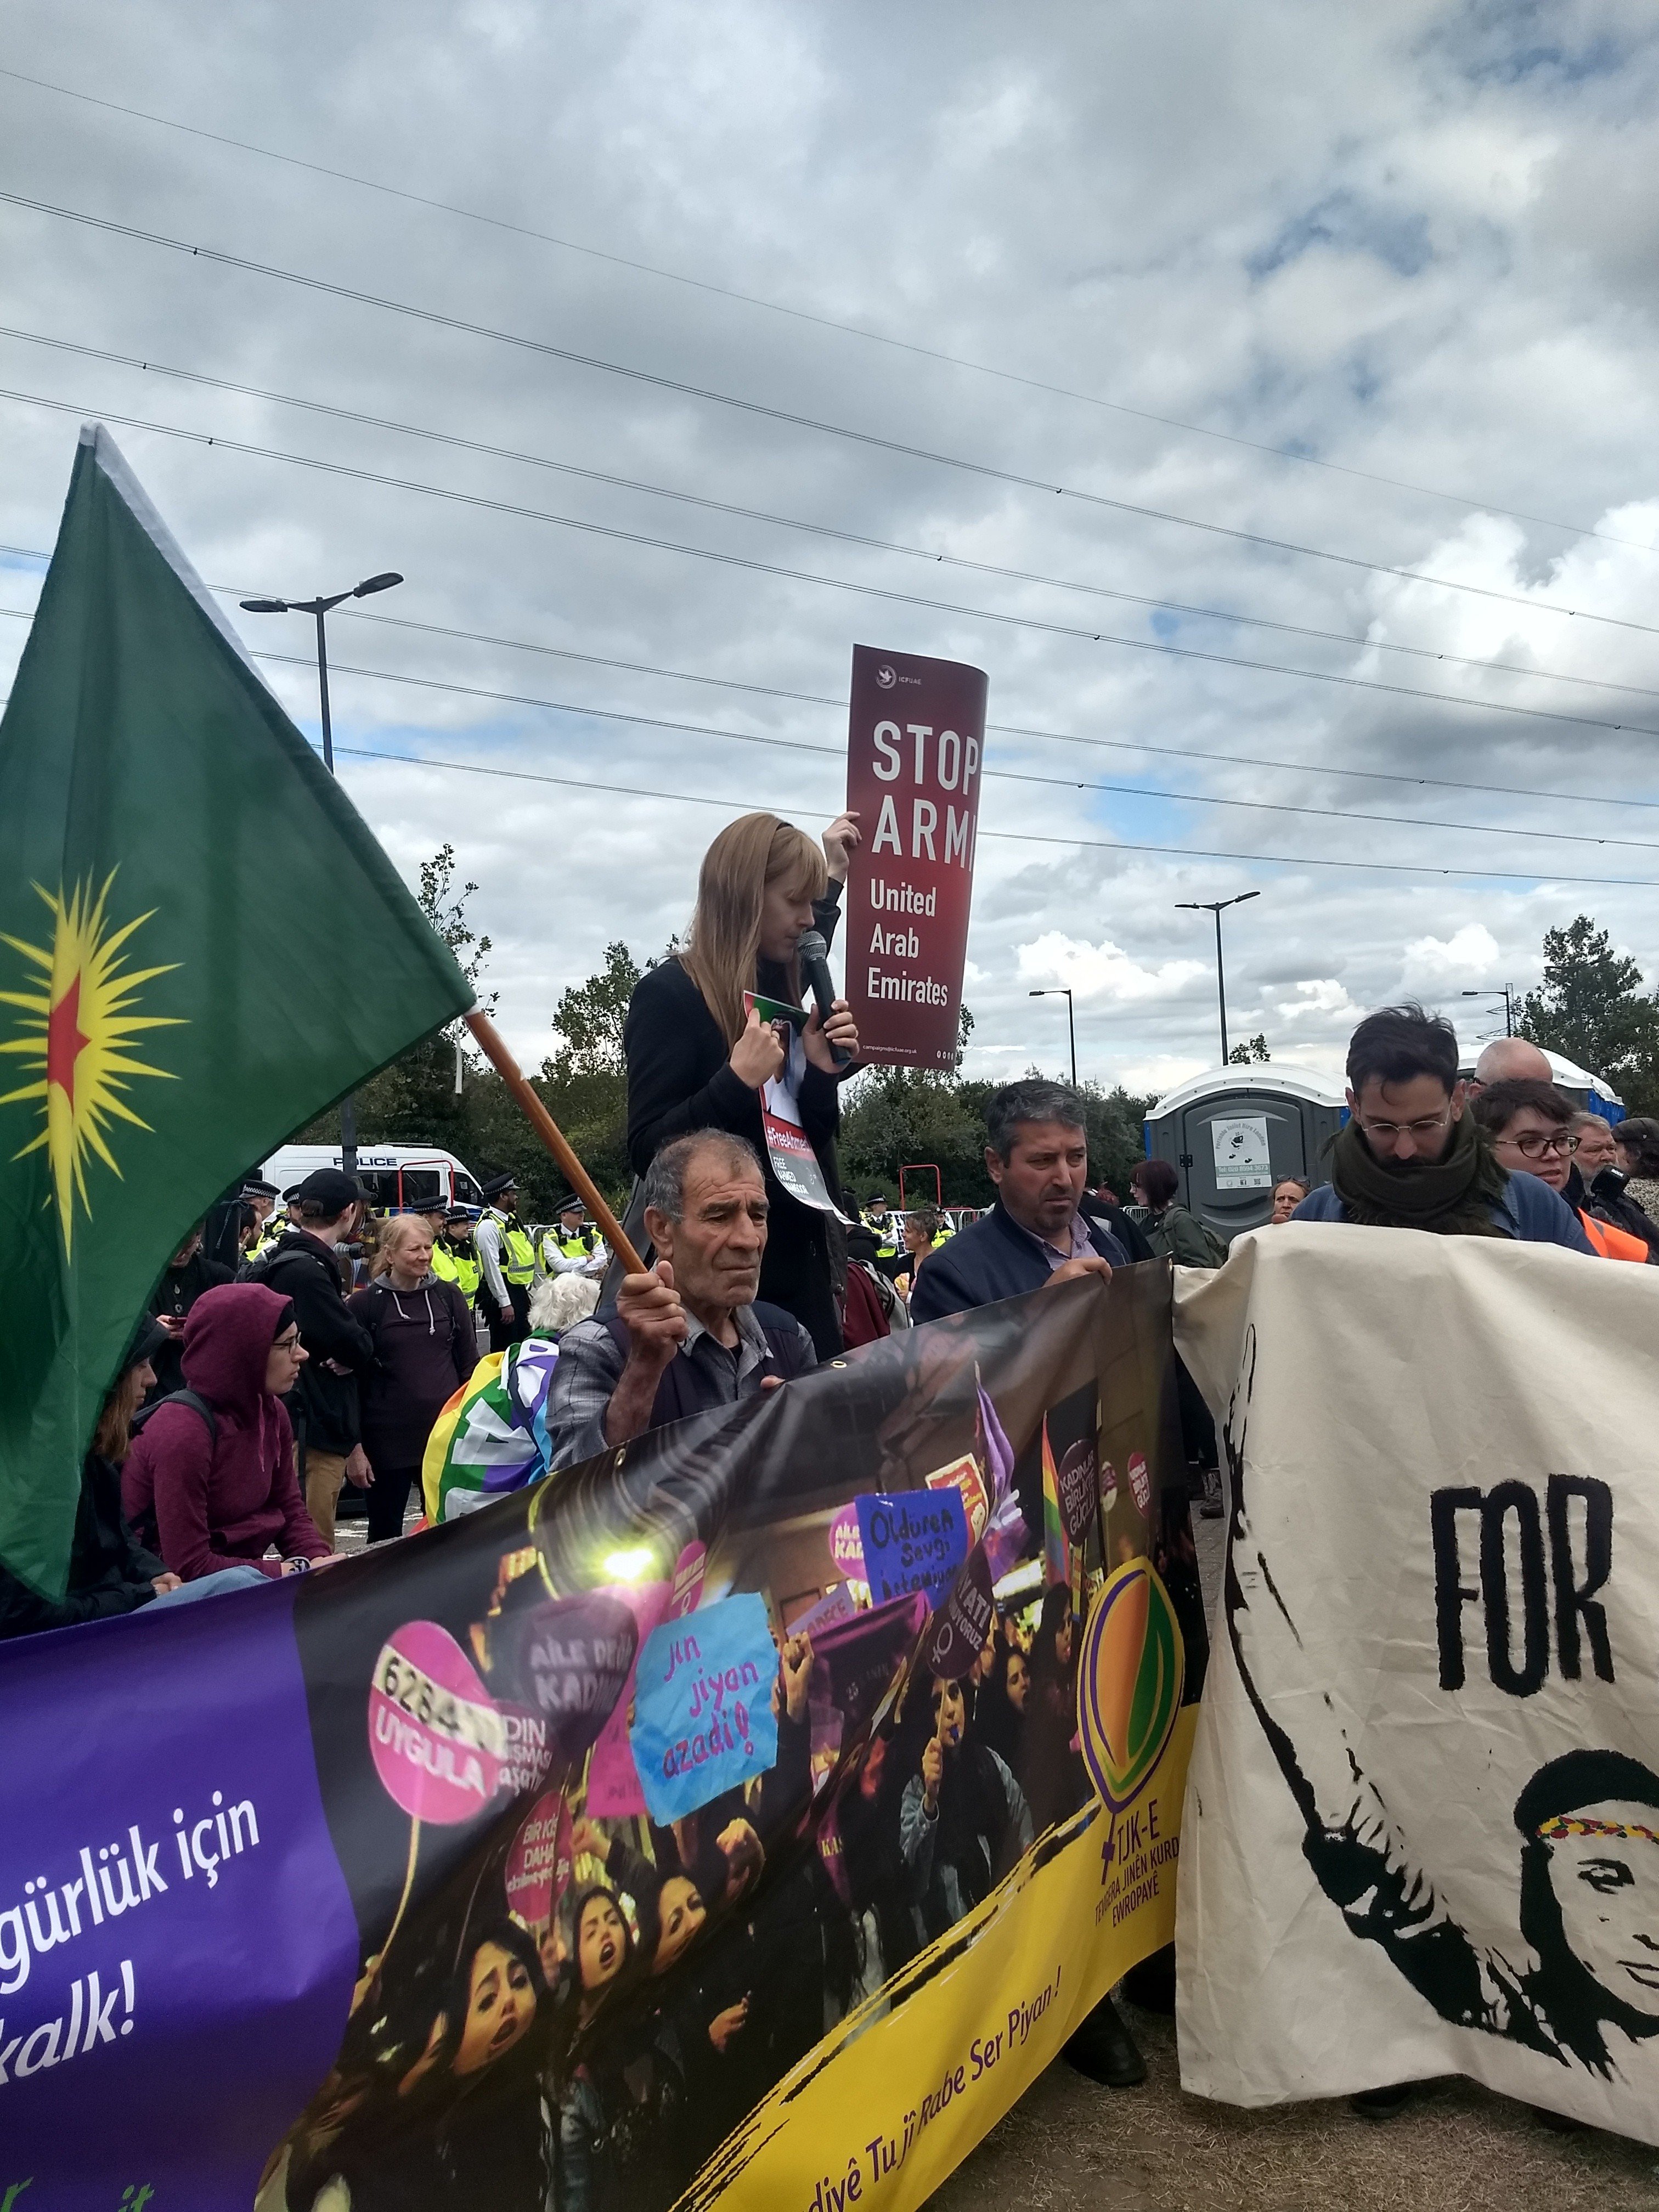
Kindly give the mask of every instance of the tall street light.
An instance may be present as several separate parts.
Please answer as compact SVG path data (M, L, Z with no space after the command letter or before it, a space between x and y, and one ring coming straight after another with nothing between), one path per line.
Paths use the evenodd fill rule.
M1228 908L1259 896L1259 891L1250 890L1231 898L1217 902L1181 902L1176 904L1182 910L1206 911L1214 915L1215 925L1222 1066L1228 1065L1228 1049L1221 915Z
M1067 1000L1072 1084L1074 1090L1078 1083L1073 1010L1072 988L1066 987L1054 987L1049 988L1030 990L1028 994L1035 998L1048 995L1064 995Z
M315 617L324 762L330 775L334 773L325 641L325 614L349 599L359 599L394 587L404 580L397 572L384 572L363 580L347 591L301 602L267 597L248 598L240 601L242 610L258 614L297 612ZM343 1171L355 1178L356 1169L356 1134L354 1099L349 1095L341 1102Z
M1462 990L1462 996L1493 1000L1501 999L1505 1009L1505 1036L1514 1036L1512 991L1510 987L1505 986L1495 990L1483 991L1470 989Z
M337 594L301 602L274 598L249 598L239 602L244 611L257 613L299 612L314 617L316 625L324 761L331 775L334 767L327 675L325 617L328 612L349 599L359 599L399 586L404 578L396 572L383 572Z

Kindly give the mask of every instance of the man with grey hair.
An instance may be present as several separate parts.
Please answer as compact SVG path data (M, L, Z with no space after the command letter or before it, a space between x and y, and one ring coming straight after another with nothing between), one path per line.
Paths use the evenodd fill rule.
M917 1273L910 1303L912 1321L919 1323L1019 1295L1028 1291L1092 1273L1109 1276L1113 1266L1128 1264L1131 1254L1115 1230L1079 1211L1088 1170L1084 1103L1076 1091L1061 1083L1029 1078L1000 1088L987 1107L986 1168L997 1189L997 1201L988 1214L932 1253Z
M1471 1097L1487 1086L1501 1081L1523 1079L1554 1084L1554 1073L1544 1052L1534 1044L1521 1037L1510 1036L1494 1040L1485 1048L1476 1061L1474 1077L1466 1086Z
M575 1466L654 1427L757 1394L817 1364L812 1339L786 1310L756 1302L769 1207L760 1158L744 1138L707 1128L674 1139L657 1152L644 1177L645 1228L657 1257L650 1270L623 1277L614 1308L604 1308L563 1334L545 1408L551 1469Z

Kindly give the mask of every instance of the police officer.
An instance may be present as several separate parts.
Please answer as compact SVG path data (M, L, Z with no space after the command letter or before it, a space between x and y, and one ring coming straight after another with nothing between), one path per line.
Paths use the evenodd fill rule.
M609 1250L595 1228L584 1227L582 1200L569 1193L560 1203L556 1222L543 1233L541 1259L544 1271L550 1275L575 1273L593 1279L602 1275L609 1261Z
M252 1209L254 1218L254 1235L246 1254L238 1256L250 1256L268 1241L275 1242L270 1234L278 1193L276 1187L262 1179L251 1177L245 1180L240 1189L240 1200ZM282 1224L276 1224L276 1233L281 1234Z
M896 1259L899 1250L899 1223L889 1208L884 1194L877 1192L861 1217L865 1225L876 1238L876 1257L878 1264Z
M431 1261L432 1271L439 1279L454 1283L470 1304L477 1299L482 1279L480 1263L473 1243L471 1216L465 1207L450 1207L444 1221L442 1234L434 1240Z
M482 1280L478 1304L489 1323L491 1351L501 1352L528 1335L529 1291L536 1273L535 1247L517 1215L518 1195L514 1175L507 1171L483 1183L480 1194L487 1202L474 1236Z
M252 1267L274 1253L282 1238L290 1227L298 1227L297 1184L282 1194L283 1204L280 1208L276 1206L274 1187L260 1184L258 1189L271 1191L271 1200L255 1239L243 1256L238 1279L246 1279Z

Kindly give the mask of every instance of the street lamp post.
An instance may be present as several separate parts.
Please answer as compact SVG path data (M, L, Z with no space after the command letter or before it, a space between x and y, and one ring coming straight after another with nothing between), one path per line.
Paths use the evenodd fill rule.
M1505 1036L1514 1036L1512 994L1511 987L1505 986L1495 990L1485 991L1465 989L1461 994L1466 997L1494 1000L1501 999L1505 1009Z
M1035 998L1048 995L1064 995L1067 1001L1072 1084L1074 1090L1078 1083L1073 990L1067 987L1054 987L1045 989L1031 989L1028 994Z
M315 617L324 763L331 775L334 771L325 640L325 615L349 599L359 599L401 585L404 576L395 572L383 572L362 581L347 591L301 602L267 597L247 598L239 603L244 611L258 614L298 612ZM343 1172L355 1177L356 1167L356 1135L354 1100L349 1094L341 1103L342 1153Z
M1259 891L1250 890L1229 899L1215 902L1181 902L1176 904L1183 910L1206 911L1213 914L1215 923L1218 983L1222 1066L1228 1065L1228 1049L1221 915L1226 908L1259 896Z

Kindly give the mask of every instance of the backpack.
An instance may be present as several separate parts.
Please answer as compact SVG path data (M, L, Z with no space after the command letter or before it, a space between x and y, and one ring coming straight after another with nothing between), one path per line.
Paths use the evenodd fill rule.
M204 1423L207 1428L210 1449L216 1439L216 1419L212 1407L198 1394L185 1388L162 1397L140 1411L131 1422L131 1433L138 1434L152 1417L164 1407L176 1403L188 1406Z

